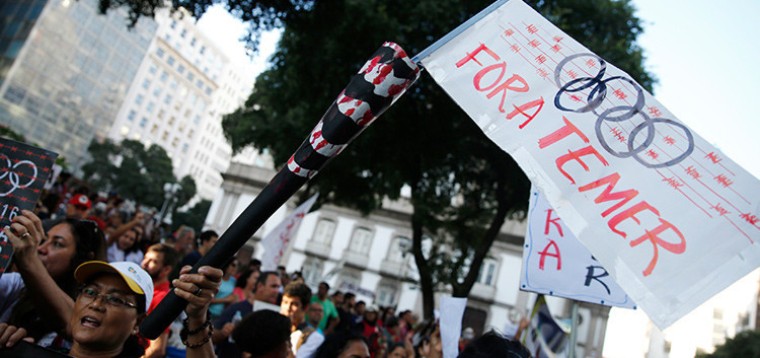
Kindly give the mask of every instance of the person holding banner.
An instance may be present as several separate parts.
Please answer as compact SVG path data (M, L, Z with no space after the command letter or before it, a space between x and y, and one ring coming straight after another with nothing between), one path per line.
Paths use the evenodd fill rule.
M103 261L87 261L76 269L74 276L79 284L83 285L73 307L69 323L73 342L69 354L76 357L141 357L145 352L137 338L138 327L152 301L153 289L152 278L136 264L129 262L108 263ZM207 318L207 312L211 299L217 291L222 275L221 270L206 266L201 267L196 274L190 274L190 265L181 270L181 278L173 281L175 293L190 303L185 310L188 317L184 322L182 338L187 347L187 357L214 357L213 346L209 341L213 330ZM6 325L0 325L0 342L4 349L12 348L24 335L25 329Z
M32 211L24 210L14 218L10 227L4 229L4 233L10 240L15 250L14 261L19 273L8 273L0 277L0 289L6 309L0 313L0 322L5 322L25 328L28 335L41 345L52 345L59 348L66 347L65 340L55 339L60 334L64 335L74 302L77 286L73 276L74 270L79 264L92 259L105 260L106 256L104 235L93 222L74 219L66 219L53 226L45 236L42 226L42 222Z

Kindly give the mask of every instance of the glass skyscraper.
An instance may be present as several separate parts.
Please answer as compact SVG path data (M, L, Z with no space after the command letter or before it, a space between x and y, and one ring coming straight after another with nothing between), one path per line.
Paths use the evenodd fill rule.
M8 0L0 8L3 17L0 50L3 54L0 83L0 123L25 136L28 141L57 152L75 169L86 162L87 147L93 138L104 139L158 27L152 19L141 19L134 28L128 30L126 13L122 11L111 11L106 15L99 14L96 0L36 0L32 1Z

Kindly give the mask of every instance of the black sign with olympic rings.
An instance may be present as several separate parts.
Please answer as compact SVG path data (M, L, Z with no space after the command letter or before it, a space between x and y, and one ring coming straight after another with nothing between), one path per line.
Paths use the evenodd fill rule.
M54 152L4 138L0 138L0 229L10 225L12 219L21 213L21 210L34 210L38 199L41 195L44 184L52 172L52 167L57 156ZM10 263L12 257L13 249L10 242L4 233L0 230L0 275L4 272Z

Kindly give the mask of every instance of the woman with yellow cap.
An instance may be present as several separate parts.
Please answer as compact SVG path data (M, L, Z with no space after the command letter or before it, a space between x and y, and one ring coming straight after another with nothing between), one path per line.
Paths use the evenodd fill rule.
M76 357L141 357L144 352L138 340L139 325L143 318L153 296L153 284L150 276L136 264L131 262L120 262L108 263L101 261L88 261L78 267L74 275L77 281L82 287L76 299L68 326L72 336L72 346L69 354ZM186 357L214 357L213 347L210 341L212 327L207 320L207 313L210 302L218 290L222 274L221 270L205 266L200 268L196 274L189 274L190 266L182 268L180 278L173 282L175 293L189 302L186 310L187 318L185 322L187 335L183 338L188 348ZM24 329L0 324L0 347L11 347L26 335Z

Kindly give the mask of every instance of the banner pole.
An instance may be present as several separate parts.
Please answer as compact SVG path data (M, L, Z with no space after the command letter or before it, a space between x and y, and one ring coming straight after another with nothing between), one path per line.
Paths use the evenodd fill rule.
M577 342L577 330L579 322L578 317L578 301L572 299L571 322L572 322L571 327L570 337L569 344L568 358L575 358L575 350Z

